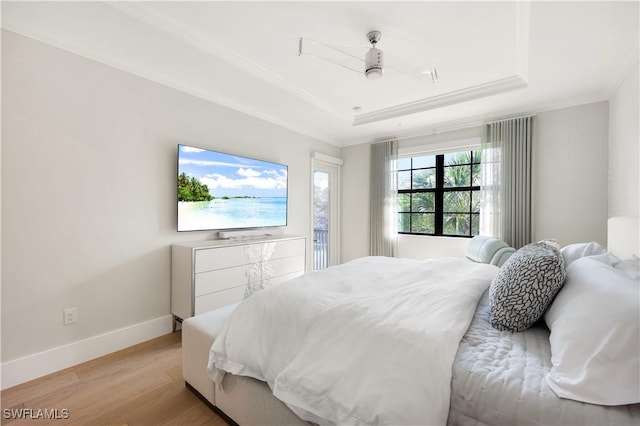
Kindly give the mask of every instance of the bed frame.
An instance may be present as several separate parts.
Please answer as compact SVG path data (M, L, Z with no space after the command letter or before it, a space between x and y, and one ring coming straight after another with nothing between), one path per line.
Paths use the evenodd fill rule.
M266 383L251 378L227 374L224 379L221 387L217 387L207 374L207 368L210 348L227 318L238 304L234 304L183 321L182 336L183 362L183 376L187 387L195 393L230 424L291 425L309 425L310 423L302 420L283 403L274 396ZM629 258L640 255L640 221L638 216L621 216L608 219L608 250L620 258Z
M182 328L183 376L187 387L194 392L229 423L244 425L254 424L267 425L310 425L292 412L284 403L274 397L267 384L252 378L227 374L224 379L221 387L217 387L210 378L207 372L209 353L212 344L227 318L238 304L234 304L184 320Z

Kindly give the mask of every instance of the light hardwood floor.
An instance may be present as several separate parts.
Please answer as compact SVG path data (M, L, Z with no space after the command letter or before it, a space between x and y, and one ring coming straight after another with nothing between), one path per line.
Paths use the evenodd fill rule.
M24 425L70 424L81 425L205 425L226 426L226 422L185 387L182 375L181 333L178 331L105 356L2 391L0 397L2 409L1 424ZM33 413L26 419L13 419L7 409L28 409L22 413ZM45 409L60 419L43 419L44 414L37 409Z

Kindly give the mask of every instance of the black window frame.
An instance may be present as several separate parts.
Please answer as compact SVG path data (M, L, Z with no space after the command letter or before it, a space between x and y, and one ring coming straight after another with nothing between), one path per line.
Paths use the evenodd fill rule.
M414 210L413 203L413 194L434 193L434 211L426 214L434 214L434 233L402 231L399 223L398 234L471 238L479 233L479 208L474 212L474 192L479 198L480 185L473 185L476 174L474 165L481 165L481 152L479 148L474 150L464 150L431 155L435 158L435 166L414 168L414 158L424 158L427 155L404 157L403 160L410 159L410 168L397 169L398 173L410 171L411 189L398 189L398 194L409 194L409 210L404 212L398 204L398 214L408 214L409 222L408 229L412 230L413 213L425 213ZM469 221L469 234L450 234L444 233L444 221L445 215L468 215ZM469 185L463 186L445 186L445 172L448 167L466 166L470 167ZM469 192L469 209L465 211L444 211L444 202L445 194L452 192ZM431 188L414 188L414 171L421 171L435 168L435 186ZM445 165L445 154L469 153L470 162L458 163L451 165ZM478 229L474 230L474 224L478 224Z

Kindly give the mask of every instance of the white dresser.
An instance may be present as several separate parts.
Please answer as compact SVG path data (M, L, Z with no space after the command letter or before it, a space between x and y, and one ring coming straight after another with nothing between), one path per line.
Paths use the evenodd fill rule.
M172 276L171 285L172 289L171 308L174 319L179 322L183 319L227 305L239 302L247 295L264 287L280 283L303 274L305 270L305 256L306 242L304 237L280 235L257 239L245 240L213 240L176 244L172 245Z

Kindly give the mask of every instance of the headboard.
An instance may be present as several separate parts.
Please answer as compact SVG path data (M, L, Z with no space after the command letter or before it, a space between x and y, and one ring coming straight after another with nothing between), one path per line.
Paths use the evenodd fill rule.
M501 267L504 263L516 250L500 239L491 237L478 235L478 236L473 237L467 246L466 257L475 262L485 263Z
M607 249L616 256L621 259L628 259L640 255L640 216L616 216L608 219L607 242Z

